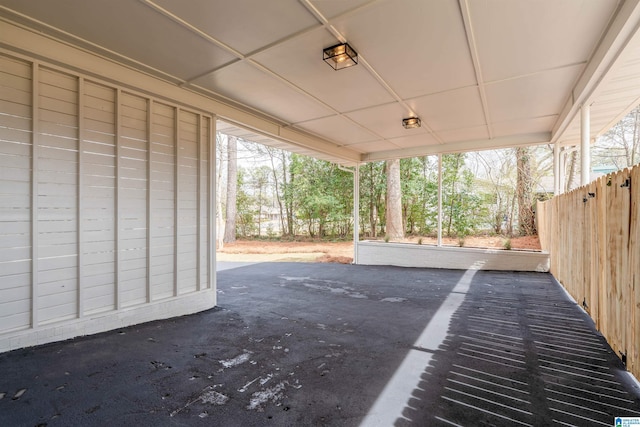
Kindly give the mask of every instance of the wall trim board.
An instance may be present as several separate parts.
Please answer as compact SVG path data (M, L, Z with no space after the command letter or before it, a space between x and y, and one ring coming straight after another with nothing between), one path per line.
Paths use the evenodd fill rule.
M108 331L156 320L166 319L179 316L188 315L207 310L215 307L216 297L215 291L209 290L182 295L177 298L172 298L138 306L131 307L117 311L112 311L95 315L87 315L82 318L41 326L37 329L31 329L0 336L0 353L17 349L45 344Z

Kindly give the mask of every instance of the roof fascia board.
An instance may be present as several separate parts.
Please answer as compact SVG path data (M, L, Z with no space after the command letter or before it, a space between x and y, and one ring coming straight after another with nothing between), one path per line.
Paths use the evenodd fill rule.
M570 96L565 105L561 114L552 131L551 143L558 141L578 112L580 107L585 104L589 104L594 94L610 72L621 55L640 27L640 0L626 0L620 6L606 33L601 40L579 79L575 85Z

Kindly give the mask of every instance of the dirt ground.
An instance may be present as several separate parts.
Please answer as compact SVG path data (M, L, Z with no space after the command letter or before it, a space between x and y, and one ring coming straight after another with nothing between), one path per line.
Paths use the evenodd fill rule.
M217 260L225 261L247 262L251 261L266 262L334 262L347 264L352 262L353 250L353 242L304 241L300 242L282 241L238 240L237 242L225 244L223 248L217 250ZM464 247L504 249L506 238L498 236L473 236L465 238ZM511 248L517 250L540 250L540 243L537 236L511 237ZM443 238L443 246L459 246L460 242L455 238ZM422 244L435 245L437 239L429 237L422 237ZM403 239L402 242L418 244L418 237Z

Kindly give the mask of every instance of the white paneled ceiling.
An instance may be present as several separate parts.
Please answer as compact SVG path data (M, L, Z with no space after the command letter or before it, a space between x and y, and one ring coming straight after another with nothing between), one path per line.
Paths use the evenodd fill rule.
M640 0L542 0L538 1L476 0L121 0L99 1L73 0L0 0L0 25L18 25L126 65L234 107L220 116L220 130L242 137L345 164L387 158L553 142L576 144L579 138L578 108L585 103L592 106L592 134L600 134L640 101ZM347 40L359 54L359 65L336 72L322 61L322 48ZM409 130L402 128L402 118L414 115L422 118L422 128ZM248 112L270 126L246 123L232 111Z

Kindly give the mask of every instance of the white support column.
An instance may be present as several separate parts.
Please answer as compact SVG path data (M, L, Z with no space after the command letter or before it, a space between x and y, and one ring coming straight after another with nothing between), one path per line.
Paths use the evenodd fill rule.
M338 164L337 168L345 172L351 173L353 177L353 208L354 228L353 237L354 249L353 264L358 264L358 254L359 228L359 164L356 164L353 170Z
M353 192L354 190L353 199L353 212L354 218L353 231L354 249L353 260L353 264L358 264L358 253L359 231L359 163L354 168L353 181Z
M565 175L566 169L566 158L567 152L566 148L560 149L559 160L559 194L563 194L566 185L565 181L566 179Z
M554 186L554 195L560 195L560 189L561 181L560 179L561 175L560 166L560 157L561 159L560 150L560 143L556 142L553 149L553 164Z
M216 241L216 192L216 159L217 149L216 145L217 141L216 134L216 116L212 116L209 122L209 131L207 144L209 144L208 174L208 202L207 206L208 212L208 239L207 244L209 253L208 262L208 275L209 288L211 288L216 299L217 306L217 274Z
M581 109L581 144L580 148L581 152L581 186L589 183L590 179L590 162L591 164L590 155L590 105L583 105Z
M440 247L442 246L442 182L443 178L442 173L442 154L438 154L438 204L437 227L437 246Z

